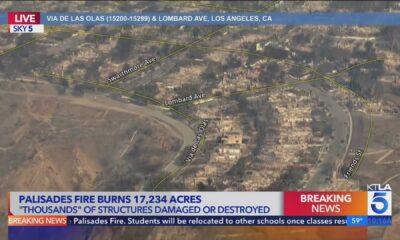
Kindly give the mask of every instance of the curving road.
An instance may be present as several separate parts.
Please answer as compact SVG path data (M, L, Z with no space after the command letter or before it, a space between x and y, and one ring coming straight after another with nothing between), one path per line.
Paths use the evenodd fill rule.
M325 104L332 116L332 135L334 138L329 146L324 158L315 173L310 179L306 185L306 189L313 190L317 190L330 184L328 180L332 175L332 171L336 171L338 162L346 156L349 146L351 135L350 131L351 127L351 117L347 109L339 104L329 93L309 84L299 86L300 89L311 91L312 94ZM342 144L341 140L344 140Z

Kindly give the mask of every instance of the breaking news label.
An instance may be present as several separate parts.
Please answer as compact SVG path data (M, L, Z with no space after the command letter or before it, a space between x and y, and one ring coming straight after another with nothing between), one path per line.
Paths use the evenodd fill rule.
M389 185L372 184L368 186L368 191L350 192L9 192L9 201L8 226L139 226L283 226L391 226L392 216L391 189Z

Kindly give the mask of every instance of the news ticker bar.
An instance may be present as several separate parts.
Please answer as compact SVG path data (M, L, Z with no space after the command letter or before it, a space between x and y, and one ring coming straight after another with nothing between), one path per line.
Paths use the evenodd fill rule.
M400 25L400 13L373 12L355 13L331 12L321 12L309 13L302 12L254 13L246 12L242 13L238 12L230 13L208 12L189 12L185 13L163 12L140 12L100 13L78 12L10 12L6 13L0 13L0 24L16 25L21 24L41 24L50 26L80 24L87 25L169 25L179 26L184 25L278 25L302 25L306 24L315 25Z
M8 226L90 226L389 226L392 222L392 216L386 216L316 216L312 217L308 216L9 216L8 222Z
M9 226L53 226L86 225L194 225L299 225L366 226L391 224L392 207L391 190L389 184L383 187L378 184L372 184L366 192L9 192ZM319 219L328 221L323 222L315 221Z

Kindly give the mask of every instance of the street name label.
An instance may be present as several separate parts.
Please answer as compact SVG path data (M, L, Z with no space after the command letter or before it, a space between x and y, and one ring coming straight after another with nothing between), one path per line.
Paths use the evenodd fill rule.
M206 94L202 93L194 93L194 94L187 96L183 97L179 97L169 100L168 99L165 103L165 105L169 106L171 105L180 104L188 102L191 102L197 100L202 99L206 97Z
M107 78L106 83L111 83L125 77L134 72L136 72L148 65L153 63L157 61L158 60L154 57L147 59L145 59L143 63L140 63L133 66L118 73L111 76Z

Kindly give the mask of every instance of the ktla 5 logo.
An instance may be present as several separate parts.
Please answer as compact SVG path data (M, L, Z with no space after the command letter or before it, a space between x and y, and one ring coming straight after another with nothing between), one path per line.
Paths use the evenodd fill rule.
M382 186L379 184L371 184L367 186L368 192L368 215L371 216L387 216L392 215L392 190L389 184Z

